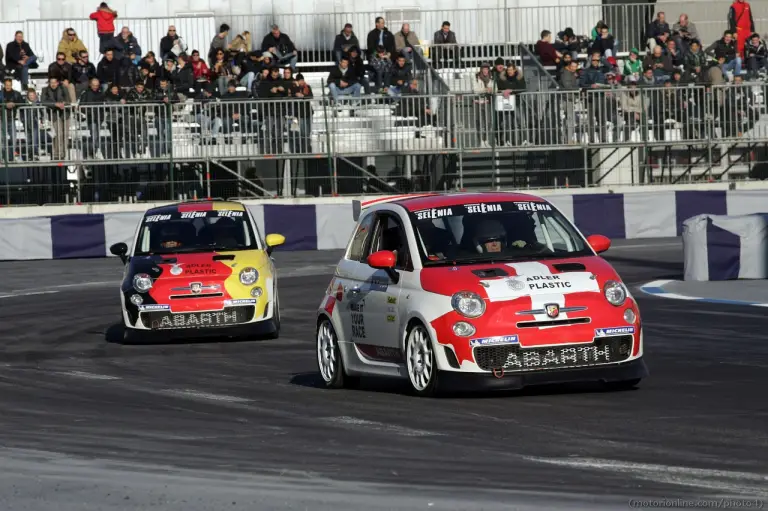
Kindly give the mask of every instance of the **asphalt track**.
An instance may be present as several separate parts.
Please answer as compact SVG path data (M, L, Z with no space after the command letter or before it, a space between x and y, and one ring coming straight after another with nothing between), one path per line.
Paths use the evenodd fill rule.
M652 375L636 390L610 393L593 386L557 387L500 394L456 395L429 400L409 396L404 386L390 381L366 381L361 390L322 390L314 356L314 311L328 283L338 252L278 253L283 330L280 340L127 346L120 343L117 287L123 268L118 260L0 262L0 510L70 511L154 509L172 510L385 509L627 509L630 499L744 497L768 499L768 321L762 309L655 298L636 291L646 331L646 357ZM655 279L676 279L682 274L680 241L666 239L619 243L606 254L632 288Z

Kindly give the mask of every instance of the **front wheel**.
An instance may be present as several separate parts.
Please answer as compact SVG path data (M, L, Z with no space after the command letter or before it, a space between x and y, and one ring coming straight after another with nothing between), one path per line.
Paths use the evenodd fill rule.
M436 395L438 390L438 373L434 351L428 331L422 324L416 324L408 333L406 343L406 360L409 379L413 392L420 397L427 397Z
M274 331L270 333L265 336L266 339L275 339L279 338L281 325L280 317L279 300L276 294L274 305L274 313L272 321L274 327Z

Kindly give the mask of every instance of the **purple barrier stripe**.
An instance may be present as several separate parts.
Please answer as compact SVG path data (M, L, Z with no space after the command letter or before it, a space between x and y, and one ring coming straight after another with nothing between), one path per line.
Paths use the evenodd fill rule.
M677 236L681 236L683 231L682 225L684 221L700 214L727 215L727 201L726 197L727 193L725 190L716 190L714 191L679 191L675 192L677 230Z
M740 271L741 241L740 236L731 232L714 225L712 219L708 217L707 222L707 251L708 279L711 281L729 280L738 279Z
M622 239L626 238L624 207L624 194L591 194L581 195L573 195L573 207L574 221L577 227L587 236L594 234L600 234L615 239Z
M68 215L51 216L52 259L104 257L106 252L106 246L104 223L104 216L100 214L74 214Z
M314 205L281 205L265 204L264 213L265 236L273 233L282 234L286 239L285 244L276 250L317 250L316 210Z

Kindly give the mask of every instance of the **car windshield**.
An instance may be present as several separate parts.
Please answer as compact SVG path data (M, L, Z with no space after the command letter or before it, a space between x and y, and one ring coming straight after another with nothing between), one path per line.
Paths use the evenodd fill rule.
M177 212L146 215L142 222L136 245L136 256L159 254L205 252L210 251L228 251L254 249L258 248L254 232L249 223L247 214L243 211L223 210L207 211Z
M592 255L590 248L568 220L547 202L502 202L469 204L417 211L410 214L419 240L422 261L425 266L468 264L481 262L527 260L547 258L563 258Z

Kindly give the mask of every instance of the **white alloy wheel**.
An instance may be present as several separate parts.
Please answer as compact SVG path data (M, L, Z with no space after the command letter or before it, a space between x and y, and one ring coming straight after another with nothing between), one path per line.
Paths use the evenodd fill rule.
M412 328L408 334L406 345L406 357L409 379L414 390L418 395L427 396L435 393L437 385L437 371L432 344L427 331L423 325L419 324Z
M318 366L322 377L326 384L330 384L334 379L338 370L338 359L339 355L337 337L328 319L322 321L317 331L317 348Z

